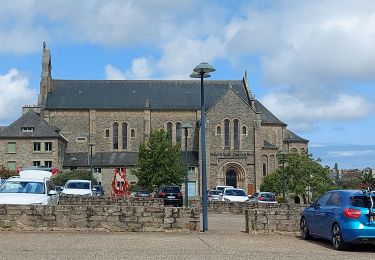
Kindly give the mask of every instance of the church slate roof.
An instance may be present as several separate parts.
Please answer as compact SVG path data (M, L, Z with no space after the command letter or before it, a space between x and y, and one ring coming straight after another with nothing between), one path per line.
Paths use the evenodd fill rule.
M200 80L52 80L52 90L48 95L45 109L120 109L141 110L145 108L148 101L149 110L200 110ZM247 93L244 84L242 80L204 80L205 94L205 105L207 110L217 102L217 100L225 94L229 88L232 88L243 100L249 104ZM257 112L261 112L261 116L262 122L285 125L269 111L256 99L255 104Z
M46 106L47 109L144 109L146 101L149 100L149 107L151 110L178 109L187 109L195 110L200 109L200 80L52 80L52 87L53 91L48 94ZM204 80L206 109L210 108L226 91L230 86L243 97L247 97L242 81L217 80L219 81Z
M286 126L286 124L281 121L266 108L257 100L255 100L255 105L256 111L261 113L261 116L262 124L275 124L282 125Z
M4 128L0 132L0 138L58 138L62 136L59 133L59 129L53 126L48 125L48 123L32 110L29 111L23 115L10 125ZM24 127L32 127L34 131L30 132L23 132L22 129Z
M278 149L278 147L265 140L263 140L263 147L261 148L265 149L276 150Z
M301 137L291 131L287 129L285 129L284 134L284 140L282 141L287 142L295 142L308 143L309 141L309 140L301 138Z

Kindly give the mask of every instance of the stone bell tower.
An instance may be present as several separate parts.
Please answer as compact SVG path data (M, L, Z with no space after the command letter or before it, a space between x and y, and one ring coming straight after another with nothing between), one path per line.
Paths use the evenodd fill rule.
M51 72L52 68L51 63L51 57L50 50L46 48L46 44L47 43L43 42L42 59L42 68L40 86L40 93L38 99L38 105L43 108L47 105L46 104L47 95L51 90L51 80L52 82Z

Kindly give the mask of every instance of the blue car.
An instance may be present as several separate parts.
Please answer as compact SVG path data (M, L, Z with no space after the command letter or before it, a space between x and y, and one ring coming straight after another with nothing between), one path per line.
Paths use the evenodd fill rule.
M303 211L300 222L300 227L302 238L306 240L315 237L323 238L332 241L333 247L337 250L343 250L350 243L354 243L371 241L375 241L375 212L374 208L375 198L375 193L364 190L334 190L326 193L319 198L316 202L312 204Z

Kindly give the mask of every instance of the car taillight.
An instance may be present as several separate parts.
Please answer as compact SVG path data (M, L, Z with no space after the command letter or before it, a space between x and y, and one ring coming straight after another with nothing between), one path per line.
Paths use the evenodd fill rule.
M166 195L166 193L164 192L159 192L159 196L162 197Z
M178 198L182 197L182 193L180 192L178 193L177 194L177 198Z
M360 210L349 208L345 208L343 211L345 217L352 218L359 218L361 216L362 212Z
M263 199L260 195L258 198L258 201L262 201Z

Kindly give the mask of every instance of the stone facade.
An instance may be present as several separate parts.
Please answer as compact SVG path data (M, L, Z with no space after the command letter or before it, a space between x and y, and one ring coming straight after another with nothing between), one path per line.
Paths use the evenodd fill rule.
M45 121L58 128L67 141L67 147L63 149L66 154L63 164L57 163L59 169L80 168L90 168L89 159L91 151L94 159L99 152L108 154L102 161L94 160L94 168L99 170L96 174L99 181L103 183L108 194L114 168L127 167L133 182L138 181L131 174L131 168L136 167L136 159L125 160L138 151L140 143L147 142L151 129L171 129L172 143L181 142L181 151L185 151L184 132L180 125L189 122L193 124L193 128L188 131L188 151L196 155L194 161L189 164L192 169L189 178L198 194L201 193L201 160L200 123L201 112L198 102L200 93L198 81L171 81L95 81L53 80L51 73L51 55L44 45L39 104L37 110ZM208 81L205 92L207 97L206 126L206 142L207 188L212 188L218 185L230 185L245 189L250 195L261 186L262 178L280 166L276 156L281 149L290 152L307 152L308 141L301 138L288 130L285 124L278 119L261 104L252 94L245 75L242 80ZM2 159L5 153L3 147L0 155ZM116 160L120 155L124 156L122 160ZM73 163L72 158L81 158Z

